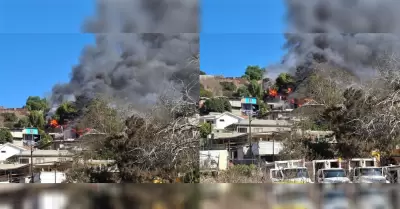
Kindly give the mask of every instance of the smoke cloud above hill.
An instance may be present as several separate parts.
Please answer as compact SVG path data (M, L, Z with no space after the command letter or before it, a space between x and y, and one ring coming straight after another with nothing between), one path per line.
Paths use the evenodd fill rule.
M96 41L94 45L86 46L83 50L78 64L72 68L70 81L65 84L59 84L53 87L52 96L52 104L58 104L63 101L72 100L81 95L92 97L97 94L101 94L139 105L144 105L155 101L158 95L169 88L181 89L183 83L187 83L199 78L193 75L199 74L198 64L189 62L190 58L199 52L198 19L198 9L197 0L97 0L97 9L95 15L83 23L83 32L95 34ZM192 94L198 95L198 88L194 88Z
M400 24L400 14L397 9L400 8L400 1L394 0L337 0L333 1L323 0L286 0L287 10L286 16L288 25L286 37L286 43L285 48L288 52L284 59L283 64L271 67L288 71L292 70L298 66L310 62L326 62L334 64L346 69L359 77L367 76L371 76L374 72L373 66L379 57L388 53L400 53Z

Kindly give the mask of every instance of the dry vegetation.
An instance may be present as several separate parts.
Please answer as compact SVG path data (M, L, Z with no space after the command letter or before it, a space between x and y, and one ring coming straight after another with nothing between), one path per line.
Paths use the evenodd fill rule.
M307 81L303 82L300 90L307 95L323 105L322 107L308 107L308 111L299 112L308 119L296 125L293 129L307 129L323 131L328 130L334 131L338 144L330 144L325 142L311 143L310 139L301 136L295 137L285 142L284 158L301 158L305 157L309 160L321 158L343 157L346 158L371 156L371 151L378 150L382 156L388 157L395 147L399 143L400 129L398 128L400 121L400 113L398 109L400 98L399 94L400 90L400 83L399 64L398 57L390 55L380 60L376 66L377 74L362 82L354 78L352 74L342 70L324 65L317 65L316 69Z
M268 181L268 177L267 179L266 173L259 170L253 165L247 166L249 165L236 165L234 166L229 168L228 170L224 171L219 171L217 175L216 174L206 173L202 175L200 179L201 183L267 183Z
M97 171L89 165L76 162L68 174L68 182L80 182L84 183L95 182L109 183L114 182L127 182L138 183L151 182L156 176L174 183L176 178L184 176L184 181L193 183L198 182L198 162L199 134L197 128L197 121L191 120L196 111L196 102L188 95L189 89L180 97L170 97L177 94L167 94L160 97L156 105L150 108L144 113L135 111L132 107L122 107L112 102L100 98L93 101L79 122L80 127L91 127L101 134L93 134L84 137L84 146L90 148L86 151L82 152L78 156L86 161L90 159L104 159L113 160L116 162ZM119 172L112 174L108 171L114 166L119 167Z

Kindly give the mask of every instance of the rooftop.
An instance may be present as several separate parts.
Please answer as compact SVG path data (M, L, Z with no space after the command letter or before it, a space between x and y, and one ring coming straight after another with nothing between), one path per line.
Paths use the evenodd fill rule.
M24 167L28 167L30 165L28 164L0 164L0 170L10 170L22 168Z
M251 125L271 126L290 126L293 124L290 121L286 120L267 120L255 119L251 121ZM246 120L245 120L238 121L240 122L235 124L239 125L249 125L249 121L247 118Z
M66 150L34 150L32 154L32 156L73 156L74 154ZM24 150L26 151L22 151L21 154L14 155L17 156L29 156L31 155L31 151L29 150Z
M241 133L233 132L231 133L214 133L214 139L225 139L238 137L245 136L248 134L246 133Z

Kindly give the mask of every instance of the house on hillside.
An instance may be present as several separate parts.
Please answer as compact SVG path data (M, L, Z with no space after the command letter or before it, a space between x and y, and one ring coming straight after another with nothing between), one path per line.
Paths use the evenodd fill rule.
M230 98L229 102L231 106L231 111L234 115L241 116L242 116L242 104L240 99L235 99L237 100L231 99Z
M292 129L293 123L292 121L284 120L266 120L254 119L249 123L248 119L244 120L242 120L237 123L233 124L226 128L228 130L239 133L248 133L250 132L254 135L263 135L263 134L267 136L270 132L271 133L290 132ZM262 137L263 139L261 140L267 140L268 137Z
M236 164L245 164L254 163L254 161L258 155L263 159L267 161L270 161L283 149L282 140L290 137L292 133L292 122L285 120L252 120L249 127L249 120L243 119L226 127L223 132L214 132L206 139L202 146L202 150L227 150L229 154L229 158ZM251 127L251 133L249 132Z
M44 166L49 165L54 165L54 162L59 162L59 163L67 161L72 161L72 156L73 158L74 154L66 150L37 150L39 149L32 151L32 156L33 162L35 166L42 165ZM31 162L31 151L29 150L25 150L8 158L9 162L14 162L22 164L30 164Z
M0 164L4 164L8 158L9 158L15 155L20 154L24 151L28 150L27 149L23 147L21 147L11 143L7 143L0 145Z
M24 128L12 128L14 129L10 129L10 133L12 134L13 138L13 144L17 145L18 146L23 146L24 131Z
M209 115L205 115L200 117L199 120L200 124L205 123L210 123L212 126L212 130L215 132L223 132L224 129L228 126L239 122L242 120L244 120L245 119L241 117L234 114L230 112L218 113L211 112Z

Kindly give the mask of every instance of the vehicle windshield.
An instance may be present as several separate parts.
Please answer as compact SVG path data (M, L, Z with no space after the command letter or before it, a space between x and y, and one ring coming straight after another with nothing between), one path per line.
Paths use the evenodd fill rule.
M323 173L324 177L327 178L342 177L346 177L345 171L341 169L336 169L338 170L324 170Z
M364 176L381 176L382 174L382 168L361 168L360 171L361 175Z
M283 174L287 179L296 178L309 178L309 176L306 168L291 168L289 169L285 169L283 170Z

